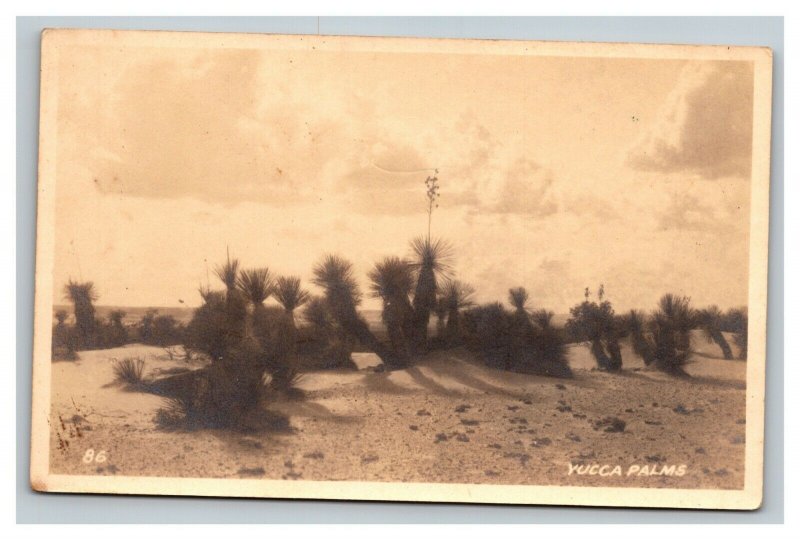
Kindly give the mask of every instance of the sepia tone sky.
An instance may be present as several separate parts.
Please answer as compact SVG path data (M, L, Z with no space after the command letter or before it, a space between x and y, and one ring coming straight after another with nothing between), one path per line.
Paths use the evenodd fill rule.
M313 265L325 253L336 252L353 261L365 291L367 270L383 255L408 255L408 240L427 231L425 177L438 168L442 196L433 216L433 232L454 244L456 275L476 287L478 301L505 300L509 286L526 286L532 305L563 313L601 283L617 310L652 307L665 291L690 295L695 305L717 304L724 308L746 304L751 151L753 70L751 63L668 60L317 51L76 46L62 50L59 67L56 208L55 303L63 303L61 288L69 277L94 281L104 305L155 306L198 305L197 288L229 250L247 266L269 266L273 272L310 278Z

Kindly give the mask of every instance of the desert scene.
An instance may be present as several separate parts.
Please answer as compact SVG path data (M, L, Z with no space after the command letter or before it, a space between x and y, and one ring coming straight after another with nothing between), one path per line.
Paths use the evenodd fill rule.
M68 157L55 165L55 251L53 265L49 468L52 474L120 476L672 488L741 490L744 486L753 65L743 61L392 52L333 46L320 39L314 45L261 48L138 46L116 36L115 46L102 47L66 40L59 54L57 145Z

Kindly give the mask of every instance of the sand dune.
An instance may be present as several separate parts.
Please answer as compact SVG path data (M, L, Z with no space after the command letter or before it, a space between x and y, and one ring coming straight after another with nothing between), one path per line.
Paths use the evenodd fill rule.
M718 351L698 335L692 337L697 353L688 369L694 378L681 381L645 367L623 342L624 371L620 375L597 372L587 346L575 344L568 348L575 379L561 380L486 369L464 349L434 353L411 369L379 374L368 367L378 362L370 354L357 355L356 362L363 370L306 373L299 384L308 394L306 402L279 401L269 407L291 416L291 432L246 434L215 430L169 432L158 429L152 418L163 403L157 396L127 391L113 384L112 358L146 357L148 377L203 365L168 358L162 349L140 346L80 353L78 361L53 363L51 472L55 473L201 477L237 477L308 480L341 480L651 487L742 488L744 470L745 362L720 360ZM588 470L592 464L621 467L621 476L577 475L579 464ZM89 449L106 451L105 463L85 463L82 458ZM685 475L676 475L680 465L685 466Z

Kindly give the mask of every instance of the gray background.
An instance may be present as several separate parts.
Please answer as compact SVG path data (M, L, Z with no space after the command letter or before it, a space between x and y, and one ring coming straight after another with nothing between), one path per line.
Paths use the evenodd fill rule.
M784 514L783 447L783 189L783 18L715 17L662 18L590 17L562 18L405 18L135 17L23 17L17 19L17 366L17 521L21 523L358 523L390 522L455 523L669 523L782 523ZM769 290L765 465L765 498L761 510L753 512L691 511L471 505L260 500L162 497L41 494L33 492L28 486L36 193L39 69L39 33L45 27L57 27L323 34L594 41L746 45L770 46L774 52L774 74L769 275Z

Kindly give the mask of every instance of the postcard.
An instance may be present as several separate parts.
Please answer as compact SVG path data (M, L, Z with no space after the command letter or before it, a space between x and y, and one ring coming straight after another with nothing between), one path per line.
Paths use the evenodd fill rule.
M747 47L53 29L42 33L42 49L31 461L31 486L38 491L318 499L750 509L762 504L772 51Z

